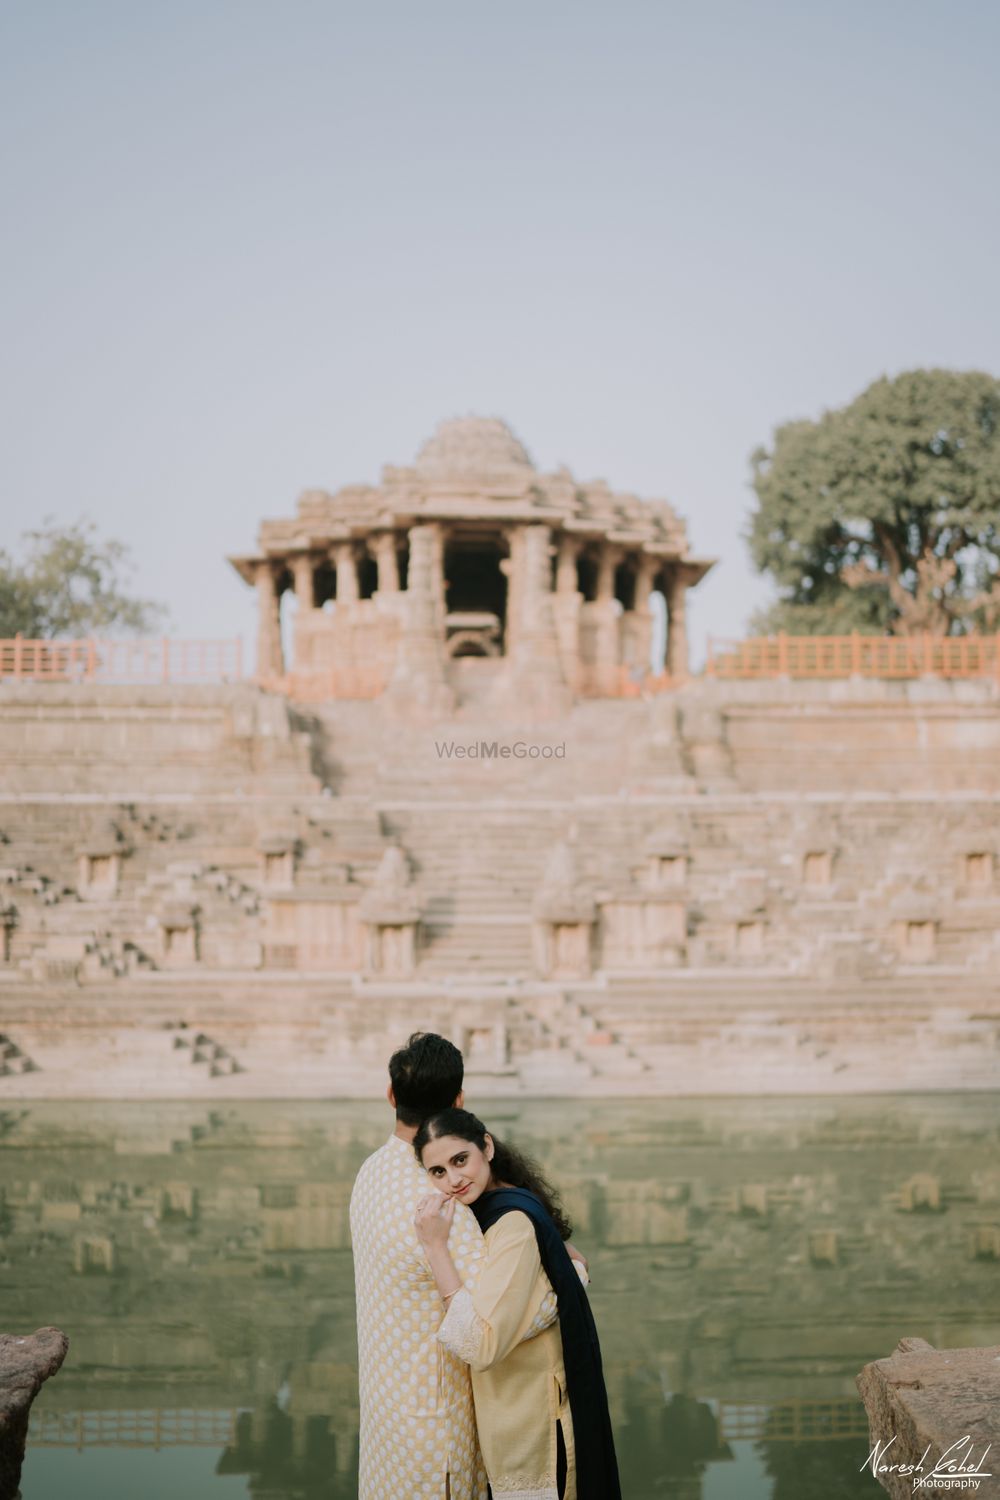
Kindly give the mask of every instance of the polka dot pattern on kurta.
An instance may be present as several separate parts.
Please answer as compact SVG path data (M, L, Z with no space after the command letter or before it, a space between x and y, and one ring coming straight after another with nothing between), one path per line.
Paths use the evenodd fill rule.
M486 1500L486 1480L478 1448L468 1367L436 1341L444 1309L412 1224L417 1204L432 1188L410 1145L394 1135L362 1165L352 1192L350 1214L357 1301L360 1404L360 1451L359 1500L444 1500L446 1475L450 1474L450 1500ZM483 1254L482 1235L472 1213L463 1205L457 1205L448 1247L463 1282L472 1286Z

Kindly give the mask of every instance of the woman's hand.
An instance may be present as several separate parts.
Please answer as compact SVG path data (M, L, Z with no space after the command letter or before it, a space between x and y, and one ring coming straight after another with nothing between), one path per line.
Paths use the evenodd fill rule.
M582 1265L585 1271L589 1273L589 1264L586 1258L576 1248L573 1244L567 1241L565 1247L571 1259Z
M414 1223L417 1236L421 1243L428 1251L446 1246L454 1217L455 1199L435 1193L424 1197L418 1202Z

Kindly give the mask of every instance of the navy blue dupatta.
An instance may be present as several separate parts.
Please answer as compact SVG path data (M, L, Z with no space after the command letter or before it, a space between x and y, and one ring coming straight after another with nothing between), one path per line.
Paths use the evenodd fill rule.
M622 1500L598 1337L587 1294L554 1222L537 1195L524 1188L501 1188L484 1193L471 1207L484 1233L507 1212L520 1211L528 1216L534 1228L542 1264L557 1297L568 1398L572 1418L578 1500Z

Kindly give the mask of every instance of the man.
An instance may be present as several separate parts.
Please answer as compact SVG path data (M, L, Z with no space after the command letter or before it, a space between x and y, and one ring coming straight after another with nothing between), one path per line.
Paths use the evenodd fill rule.
M438 1343L436 1336L445 1310L413 1226L417 1203L433 1190L411 1147L418 1127L426 1117L463 1100L463 1056L453 1044L438 1035L417 1033L390 1058L387 1097L396 1114L395 1130L386 1143L363 1163L351 1194L350 1223L355 1266L359 1350L360 1434L359 1500L487 1500L487 1483L479 1452L468 1366ZM472 1285L483 1251L481 1231L469 1208L456 1202L448 1248L465 1284ZM530 1332L537 1333L556 1318L555 1295L549 1293Z

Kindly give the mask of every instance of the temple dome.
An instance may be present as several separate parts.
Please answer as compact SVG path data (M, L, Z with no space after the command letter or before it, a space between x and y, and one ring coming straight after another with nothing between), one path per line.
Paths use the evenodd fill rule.
M473 478L513 472L534 472L534 466L527 451L509 427L501 419L468 416L443 421L420 449L415 462L416 471L425 477L439 479Z

